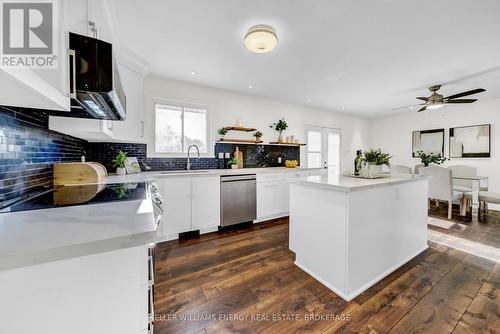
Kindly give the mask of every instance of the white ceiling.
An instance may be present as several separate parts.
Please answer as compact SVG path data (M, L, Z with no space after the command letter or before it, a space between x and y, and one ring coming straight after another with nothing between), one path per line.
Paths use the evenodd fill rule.
M115 8L119 33L125 47L149 63L151 74L189 82L338 111L367 116L377 116L390 113L392 108L413 104L416 96L428 95L427 87L433 84L448 83L441 91L446 95L480 87L489 90L477 96L484 100L500 96L500 0L254 0L250 1L220 0L112 0ZM244 48L243 39L246 29L256 24L268 24L275 28L279 40L277 48L271 54L253 54ZM408 108L397 112L409 112Z

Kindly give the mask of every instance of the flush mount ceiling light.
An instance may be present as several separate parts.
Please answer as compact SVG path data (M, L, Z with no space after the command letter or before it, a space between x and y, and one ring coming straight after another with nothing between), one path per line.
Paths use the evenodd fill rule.
M257 25L250 28L249 29L244 38L244 42L247 49L252 52L257 53L267 53L272 51L276 46L278 41L277 36L273 28L269 26L265 25Z

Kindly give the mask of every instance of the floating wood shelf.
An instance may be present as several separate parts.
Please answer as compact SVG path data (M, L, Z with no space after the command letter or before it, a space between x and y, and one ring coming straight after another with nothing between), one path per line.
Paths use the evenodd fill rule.
M269 144L274 145L292 146L304 146L307 144L301 143L294 143L278 142L269 142Z
M258 130L255 128L237 127L231 126L233 127L224 127L224 130L231 131L239 131L248 132L252 132Z
M239 139L231 139L227 138L229 139L221 139L217 142L232 143L240 143L255 144L259 144L264 142L262 141L253 140Z

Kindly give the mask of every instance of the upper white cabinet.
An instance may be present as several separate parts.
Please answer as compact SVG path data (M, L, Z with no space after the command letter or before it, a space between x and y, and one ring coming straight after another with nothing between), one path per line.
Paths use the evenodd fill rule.
M57 67L53 69L14 69L0 68L0 105L4 105L31 108L69 111L70 107L69 92L69 63L67 60L68 38L66 26L66 15L57 15L53 18L58 22L54 22L59 28L53 41L53 45L58 47L54 54L56 57ZM66 13L71 2L67 1L59 1L55 3L59 13Z
M128 66L130 65L118 64L119 71L122 83L126 96L126 106L127 116L125 121L112 121L113 127L114 139L127 142L144 142L144 124L143 101L143 82L144 78L142 74L137 72Z

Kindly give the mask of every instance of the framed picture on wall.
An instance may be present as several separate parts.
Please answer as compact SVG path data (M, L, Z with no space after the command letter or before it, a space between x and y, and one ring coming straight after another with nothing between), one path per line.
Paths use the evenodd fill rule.
M491 156L490 150L491 150L491 124L485 124L483 125L467 126L451 128L449 130L449 136L450 158L482 158Z
M431 153L444 155L444 143L445 129L431 129L433 130L428 130L412 131L412 157L418 157L417 151L422 151L427 154Z

